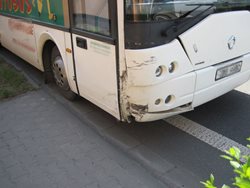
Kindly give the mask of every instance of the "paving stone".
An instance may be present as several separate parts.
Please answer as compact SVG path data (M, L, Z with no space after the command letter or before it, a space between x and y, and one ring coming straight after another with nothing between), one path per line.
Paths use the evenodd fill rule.
M99 149L93 149L89 151L86 155L88 158L92 159L92 160L97 162L102 160L105 159L106 155L104 153L101 148L97 148Z
M10 131L6 132L5 132L0 135L1 138L5 141L12 140L10 139L15 139L16 137L16 135L15 135Z
M129 135L127 134L117 125L117 126L112 127L108 129L104 130L105 134L111 138L112 138L113 143L115 143L125 149L128 150L137 146L141 144L137 141L137 140L133 138Z
M22 143L23 141L23 140L27 138L28 139L30 139L32 135L32 132L29 130L23 129L23 128L19 130L15 130L18 132L16 133L18 137L21 141Z
M93 182L84 186L86 188L100 188L100 186L98 182Z
M23 176L27 176L28 175L28 171L25 169L23 165L19 164L12 166L6 169L7 174L11 177L12 180L16 180L14 179L19 178Z
M0 139L0 149L3 147L7 147L8 146L4 141Z
M6 169L19 164L19 160L13 155L8 155L10 156L3 157L0 159L2 167L4 167Z
M64 169L57 167L59 166L55 164L57 163L52 163L54 164L50 164L46 169L46 173L49 177L53 177L53 181L58 185L66 185L66 181L67 182L71 181L71 179L68 175Z
M160 183L139 165L107 142L95 132L86 125L86 122L82 122L75 116L52 98L40 90L39 90L0 104L0 143L5 143L0 145L0 187L6 188L10 187L17 188L42 188L46 187L53 188L58 188L109 187L113 187L117 188L122 187L152 187L156 188L164 186ZM111 129L107 132L112 135L118 134L122 142L129 145L129 148L139 145L127 135L122 136L122 130L119 128L110 128L117 123L110 119L106 121L110 116L106 115L103 117L98 117L96 121L101 124L97 127L103 130ZM89 114L88 118L94 118L93 114Z
M11 153L8 147L9 146L4 146L6 147L1 147L0 150L0 158L9 156L10 154L11 156Z
M179 185L179 187L201 187L200 181L201 181L199 177L198 177L194 174L191 172L184 169L175 168L165 173L162 177L166 179L166 181L172 180L170 181L175 183L175 185ZM185 174L185 176L182 175ZM191 180L193 181L190 181ZM195 180L197 181L194 181Z
M110 177L105 180L107 181L101 182L99 183L104 186L101 188L108 188L112 187L119 188L123 188L123 187L119 181L120 180L114 177Z
M18 137L14 137L16 138L7 141L7 146L12 149L13 147L13 149L17 147L19 147L23 145L21 141L20 143L20 139L19 141Z
M15 188L18 186L16 184L11 181L9 177L5 176L0 176L0 187L3 188Z
M56 183L52 182L49 178L45 178L44 176L35 176L37 177L31 176L22 176L24 177L17 178L15 181L15 182L17 186L15 187L22 188L52 188L56 188L58 187Z
M77 147L83 152L81 153L85 153L84 154L89 152L91 150L99 148L97 144L94 142L92 142L88 140L86 142L86 140L80 144L77 145Z
M108 172L113 172L117 171L120 167L117 163L110 158L107 157L105 158L97 164L99 164L103 166L103 169L104 167L107 171Z
M71 159L79 159L80 155L81 157L82 151L80 149L71 143L67 143L65 144L60 146L60 148L64 153L65 155Z
M65 164L64 163L64 168L63 168L68 176L71 180L75 181L75 184L82 185L82 186L90 183L96 180L96 178L91 172L90 174L90 169L93 167L88 164L83 166L78 166L80 165L75 164L75 162L69 162Z
M0 177L6 176L5 175L6 172L4 171L5 167L4 167L2 162L0 160Z

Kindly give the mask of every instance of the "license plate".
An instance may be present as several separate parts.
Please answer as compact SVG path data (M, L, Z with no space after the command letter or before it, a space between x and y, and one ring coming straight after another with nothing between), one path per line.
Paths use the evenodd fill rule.
M220 68L217 70L215 79L216 81L232 75L237 73L241 71L242 64L242 60L241 62L234 63L230 65Z

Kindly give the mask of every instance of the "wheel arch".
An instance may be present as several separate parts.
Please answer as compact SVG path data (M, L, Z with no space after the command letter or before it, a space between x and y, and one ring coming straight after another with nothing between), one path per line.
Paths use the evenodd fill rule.
M67 56L67 54L65 49L66 43L65 34L63 31L59 31L52 29L39 29L37 33L37 47L38 59L41 69L44 73L44 79L45 83L49 83L53 81L54 81L53 74L51 67L51 61L52 49L56 46L63 60L65 68L66 74L71 90L75 92L76 93L78 93L76 87L77 87L73 76L74 74L71 69L69 71L69 64L72 63L69 59L71 58Z
M50 66L51 62L50 60L52 53L52 49L56 46L58 49L63 58L64 58L61 50L55 39L54 39L52 35L51 35L47 32L41 34L38 40L38 58L45 76L45 83L51 82L52 80L52 74Z

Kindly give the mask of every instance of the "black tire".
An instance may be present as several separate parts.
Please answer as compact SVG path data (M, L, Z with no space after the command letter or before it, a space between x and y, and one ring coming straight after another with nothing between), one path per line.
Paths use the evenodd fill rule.
M70 88L66 74L66 73L63 60L61 55L57 47L53 47L51 55L51 69L53 73L53 77L56 84L59 89L60 93L67 99L73 101L71 100L75 100L77 96Z

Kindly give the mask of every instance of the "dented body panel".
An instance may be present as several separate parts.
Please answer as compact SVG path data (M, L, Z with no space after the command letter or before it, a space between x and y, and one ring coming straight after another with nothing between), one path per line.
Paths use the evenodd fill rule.
M179 36L179 40L176 39L169 43L161 46L144 49L134 49L126 50L127 76L127 86L126 91L130 114L134 117L136 121L151 121L164 118L191 110L196 107L220 96L228 92L249 80L250 76L250 44L245 41L250 41L250 28L249 24L250 18L250 11L236 11L211 15ZM222 79L216 80L217 70L229 67L235 64L239 64L240 69ZM174 64L174 72L170 71L171 62ZM162 68L159 76L159 67Z

